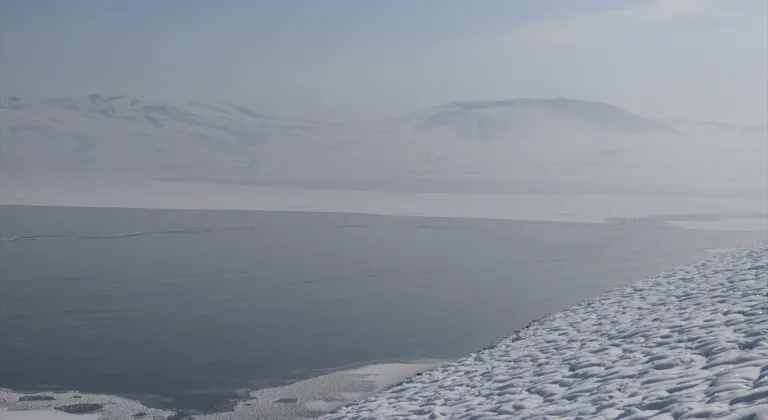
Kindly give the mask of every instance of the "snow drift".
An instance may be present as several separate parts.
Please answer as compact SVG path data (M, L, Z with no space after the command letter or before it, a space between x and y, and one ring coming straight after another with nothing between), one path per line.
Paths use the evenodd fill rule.
M768 242L751 248L719 255L699 263L679 268L619 289L542 319L494 346L416 377L402 384L330 415L326 419L441 419L550 419L674 419L717 418L739 420L768 418Z

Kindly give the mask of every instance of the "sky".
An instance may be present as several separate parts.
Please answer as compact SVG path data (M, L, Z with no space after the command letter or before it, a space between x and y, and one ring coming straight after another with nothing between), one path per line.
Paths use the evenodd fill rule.
M548 0L526 1L492 0L398 0L376 1L352 0L0 0L0 90L21 96L40 97L97 93L126 95L151 100L194 100L245 105L261 112L283 116L348 121L379 121L455 100L491 100L527 97L567 97L608 102L647 117L722 121L737 124L766 124L768 107L768 0Z

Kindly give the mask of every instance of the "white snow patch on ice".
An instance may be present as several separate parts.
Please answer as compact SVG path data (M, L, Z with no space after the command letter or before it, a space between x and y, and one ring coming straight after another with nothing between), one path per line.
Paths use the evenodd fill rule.
M384 363L343 371L339 371L280 387L252 391L229 412L196 415L190 417L198 420L222 420L257 419L264 420L309 417L317 417L397 384L414 375L436 367L443 362L434 359L408 363ZM61 393L41 393L32 398L28 395L0 389L0 420L103 420L140 418L147 419L164 419L172 415L172 411L148 408L136 401L114 396L73 392ZM73 415L56 410L74 404L101 404L94 414Z
M401 382L412 376L438 366L441 361L424 361L415 363L390 363L371 365L346 371L336 372L282 387L252 391L249 399L237 403L234 412L212 414L196 417L197 420L264 419L279 419L309 417L317 417L359 399L364 398Z
M616 290L544 318L490 348L425 373L402 384L333 413L325 419L505 419L549 419L553 418L610 419L690 419L695 418L768 419L768 242L753 247L715 255L702 262L682 267Z
M4 408L0 408L0 420L97 420L99 415L90 414L84 415L78 415L48 410L11 411L8 411Z
M686 229L701 230L731 231L748 232L768 232L768 214L763 218L725 218L714 220L687 220L673 221L665 222L672 225Z
M164 419L173 413L169 411L148 408L136 401L111 395L89 394L72 391L62 393L58 392L52 393L45 392L31 395L0 389L0 420L94 420L142 418L147 419ZM77 412L78 405L93 406L82 414L71 414L67 411Z
M308 410L314 411L329 412L339 407L340 406L338 402L331 402L319 400L311 400L304 403L304 407Z

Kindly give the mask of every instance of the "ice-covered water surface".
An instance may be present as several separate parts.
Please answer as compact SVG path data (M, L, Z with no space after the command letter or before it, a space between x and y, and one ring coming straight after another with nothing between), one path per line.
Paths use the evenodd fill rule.
M16 180L8 178L12 182L0 183L0 205L53 206L170 209L250 210L352 213L366 214L569 222L601 223L611 219L625 219L672 215L752 214L746 223L744 217L719 218L717 223L688 223L685 228L752 231L768 231L768 198L764 194L722 195L631 193L627 191L534 193L530 192L500 193L434 193L398 191L281 188L259 185L218 184L199 182L178 182L128 178L108 178L97 180L90 178L32 179L22 178Z
M326 419L405 419L428 418L476 419L485 418L678 419L699 418L768 419L768 242L753 247L716 255L702 262L678 268L613 291L532 323L529 327L487 349L436 369L330 415Z

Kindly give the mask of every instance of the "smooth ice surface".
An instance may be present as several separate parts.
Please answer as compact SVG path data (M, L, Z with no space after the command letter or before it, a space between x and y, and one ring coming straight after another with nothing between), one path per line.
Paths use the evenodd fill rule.
M752 232L768 232L768 213L765 218L749 217L751 218L725 218L714 220L701 221L693 220L672 221L667 223L680 227L688 229L705 230L737 231Z
M753 247L716 255L704 261L672 270L605 294L534 322L527 328L489 348L424 374L330 415L326 419L471 419L494 418L527 419L569 418L594 419L682 419L701 418L768 419L768 242Z
M278 188L256 185L238 185L189 182L166 182L154 180L137 181L133 179L111 178L96 180L85 178L63 178L59 180L39 179L26 179L0 184L0 205L57 206L169 209L252 210L348 213L542 221L599 223L611 219L641 218L662 215L711 215L731 213L748 213L762 215L745 221L741 218L721 218L716 222L704 222L681 225L687 228L748 231L768 231L768 201L765 196L751 195L740 197L681 195L581 194L564 194L428 193L415 192Z

